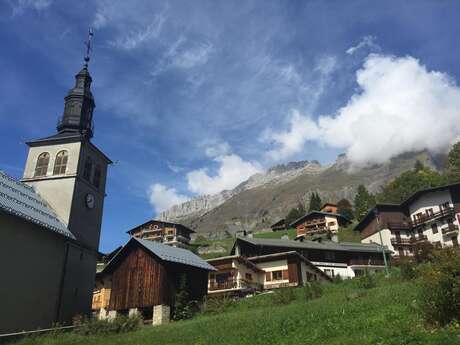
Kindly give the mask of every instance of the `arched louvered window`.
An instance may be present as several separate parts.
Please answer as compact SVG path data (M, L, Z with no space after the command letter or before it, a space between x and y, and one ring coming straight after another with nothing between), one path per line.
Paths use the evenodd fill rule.
M85 162L83 176L87 181L91 181L92 166L93 166L92 160L90 156L87 156Z
M56 156L53 172L53 175L58 175L65 174L68 160L68 152L64 150L65 151L60 151Z
M48 168L50 156L48 152L42 152L38 157L34 176L37 177L46 176Z
M101 175L102 174L101 167L98 163L95 167L94 175L93 180L93 185L97 188L99 188L100 185Z

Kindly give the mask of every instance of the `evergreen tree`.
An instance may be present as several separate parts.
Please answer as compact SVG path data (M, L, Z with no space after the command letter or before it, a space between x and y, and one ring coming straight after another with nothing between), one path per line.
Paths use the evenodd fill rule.
M306 211L304 206L299 200L297 209L298 211L299 217L300 217L306 214Z
M285 221L287 225L291 224L294 221L299 218L306 213L304 211L301 215L298 208L292 208L289 212L287 216L285 217Z
M400 203L419 190L435 187L448 183L448 178L444 175L442 175L426 167L424 167L419 170L416 169L404 172L382 188L382 191L377 195L377 199L379 202L390 203Z
M190 298L187 285L187 278L184 273L180 278L180 282L178 291L175 296L174 308L173 315L173 320L180 320L189 319L193 317L197 310L197 301L191 301Z
M314 192L310 195L309 209L308 210L309 212L313 211L317 211L321 209L322 203L321 199L318 193Z
M414 169L416 172L421 171L423 171L425 168L424 164L419 160L417 158L415 165L414 164Z
M447 170L446 174L449 183L455 183L460 182L460 142L459 142L454 145L453 146L448 155Z
M337 213L341 215L350 220L352 220L354 217L352 205L349 200L348 200L344 198L337 202Z
M354 214L357 220L361 221L372 207L374 207L376 203L374 195L368 192L368 191L364 185L359 185L358 188L356 196L355 194L354 202L355 210Z

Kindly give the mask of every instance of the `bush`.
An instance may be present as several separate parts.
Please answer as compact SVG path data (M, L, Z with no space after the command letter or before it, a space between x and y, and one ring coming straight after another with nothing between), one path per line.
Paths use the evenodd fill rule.
M365 272L365 274L357 279L357 284L359 288L366 289L370 289L376 287L376 280L374 276L368 272Z
M291 303L295 298L294 288L290 287L286 288L281 288L276 291L275 292L272 296L272 301L274 304L285 305Z
M414 256L415 262L419 263L428 262L432 260L433 253L436 248L434 245L429 242L424 241L424 242L417 243L414 247Z
M175 296L175 300L173 312L172 317L173 320L183 320L192 318L199 310L197 301L190 300L190 299L187 287L187 279L186 275L182 275L180 280L180 284L179 289Z
M234 300L230 297L227 295L220 295L222 296L217 296L209 298L205 301L204 306L204 313L214 314L218 314L223 312L227 309L232 305L234 304Z
M404 258L400 260L399 265L400 271L400 275L403 280L410 280L414 279L417 275L417 270L416 272L415 264L413 261L406 258Z
M139 316L132 316L130 317L121 315L112 320L99 320L94 318L90 318L78 316L79 317L74 318L73 323L76 327L74 330L75 333L83 335L108 334L115 333L124 333L134 331L140 328L142 324L142 318Z
M445 248L445 249L434 251L432 259L432 265L425 267L421 274L420 290L419 294L420 308L423 317L427 323L438 326L444 326L451 323L460 321L460 250L455 248Z
M332 281L334 284L338 284L343 282L343 277L342 279L341 275L337 274L339 275L335 275L332 279Z
M322 293L322 288L320 283L316 281L312 281L314 282L308 282L304 288L304 295L306 300L310 300L315 299L321 297Z

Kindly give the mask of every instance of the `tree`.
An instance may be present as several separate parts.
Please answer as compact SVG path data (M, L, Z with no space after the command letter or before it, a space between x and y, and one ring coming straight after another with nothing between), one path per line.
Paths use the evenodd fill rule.
M306 213L304 205L300 202L298 202L298 206L291 209L286 217L285 216L285 221L287 225L291 224L294 221L301 217Z
M180 282L178 291L175 296L174 308L173 315L173 320L181 320L188 319L192 318L197 311L197 302L190 300L190 298L187 286L187 278L184 273L180 278Z
M313 192L310 197L309 208L308 212L314 211L318 211L321 209L322 203L321 199L318 193L314 192Z
M414 169L416 172L421 171L423 171L425 168L424 164L419 160L417 158L415 165L414 164Z
M359 185L354 200L355 211L354 213L357 220L360 221L364 218L370 209L375 206L376 203L374 195L368 191L364 185Z
M449 183L453 183L460 182L460 142L459 142L455 144L454 144L448 155L447 170L446 174Z
M354 217L352 205L349 200L348 200L344 198L337 202L337 213L341 215L350 220L352 220Z
M403 173L387 184L377 196L377 200L380 202L389 203L400 203L402 202L414 193L419 190L435 187L448 183L447 177L434 171L427 167L420 168L417 164L414 169Z

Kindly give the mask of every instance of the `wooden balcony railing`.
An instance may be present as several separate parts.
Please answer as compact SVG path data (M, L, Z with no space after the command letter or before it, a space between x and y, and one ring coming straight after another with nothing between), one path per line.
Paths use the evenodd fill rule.
M383 259L352 259L348 262L350 266L355 265L363 266L367 265L371 266L372 265L376 265L383 266L384 264L384 263Z
M262 285L258 283L244 279L231 279L223 282L210 282L208 290L211 291L227 290L232 289L246 289L250 288L258 290L262 289Z
M390 230L410 230L411 228L408 222L388 222L387 225Z
M391 244L394 245L413 245L414 243L414 239L412 238L401 238L393 237L395 238L391 238Z
M421 225L428 221L432 220L433 219L440 218L448 216L453 216L454 212L454 211L453 207L447 207L449 208L444 208L441 210L437 212L433 212L432 214L423 214L414 220L411 221L411 225L412 227L416 227Z
M453 224L449 224L447 228L442 229L442 233L445 234L454 234L459 232L459 228L458 226Z

